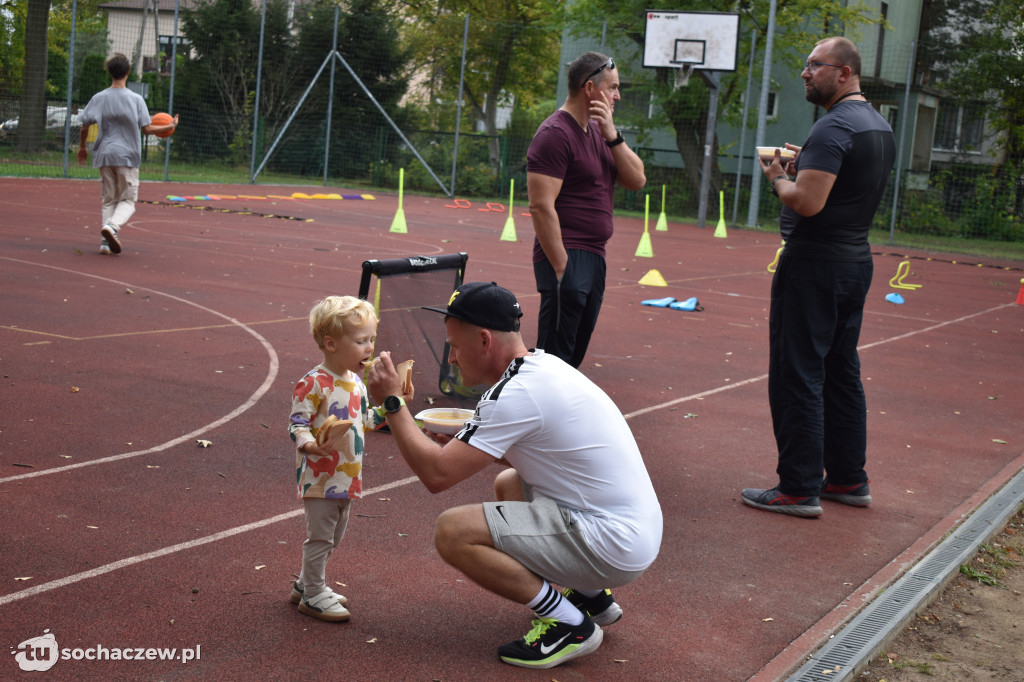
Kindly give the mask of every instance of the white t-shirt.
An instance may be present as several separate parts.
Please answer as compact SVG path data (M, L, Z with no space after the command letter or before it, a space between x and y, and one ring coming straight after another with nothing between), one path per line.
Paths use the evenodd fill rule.
M644 570L658 555L662 536L662 512L642 457L623 415L608 395L577 370L556 357L534 349L533 354L514 360L500 380L484 393L477 406L476 413L457 438L497 458L505 457L536 495L546 496L573 513L594 553L620 570Z

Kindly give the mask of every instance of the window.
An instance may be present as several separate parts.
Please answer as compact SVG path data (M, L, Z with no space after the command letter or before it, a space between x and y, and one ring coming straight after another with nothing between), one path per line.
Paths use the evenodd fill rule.
M779 99L776 92L769 90L767 98L765 115L766 119L775 119L778 115L778 105ZM756 114L759 101L755 99L751 104L752 108L750 111L751 114ZM746 106L745 95L741 97L742 106Z
M984 117L983 110L980 106L959 104L955 102L945 101L940 103L937 114L934 148L938 150L960 152L980 152L983 140L984 124Z
M160 69L161 73L170 73L170 62L172 53L172 49L176 49L176 55L180 57L188 58L190 51L190 43L187 38L180 36L175 39L169 35L159 35L159 45L161 52L159 56L160 60ZM173 39L177 44L176 48L171 45Z

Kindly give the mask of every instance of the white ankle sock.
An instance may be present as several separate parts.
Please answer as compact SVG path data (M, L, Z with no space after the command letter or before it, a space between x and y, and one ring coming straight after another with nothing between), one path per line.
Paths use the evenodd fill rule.
M583 614L546 581L542 585L540 593L531 601L525 605L536 612L539 617L550 618L572 625L580 625L583 621Z

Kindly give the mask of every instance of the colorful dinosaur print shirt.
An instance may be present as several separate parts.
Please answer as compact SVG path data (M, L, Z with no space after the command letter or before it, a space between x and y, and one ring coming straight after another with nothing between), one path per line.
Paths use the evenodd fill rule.
M386 420L369 407L368 392L362 380L350 371L341 377L320 364L305 375L297 384L293 393L289 432L296 447L296 479L299 498L360 498L362 494L362 464L366 432L380 428ZM308 455L301 450L304 444L315 441L320 426L332 413L339 419L350 419L354 422L337 450L332 450L329 456Z

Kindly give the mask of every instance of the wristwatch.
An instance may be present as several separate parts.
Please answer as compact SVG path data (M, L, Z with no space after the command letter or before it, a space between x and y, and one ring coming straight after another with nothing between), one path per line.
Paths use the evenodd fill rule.
M781 175L774 178L771 182L771 190L777 197L778 193L776 187L776 183L780 180L789 178L785 175Z
M621 132L617 131L617 138L611 141L606 141L606 145L611 148L625 142Z
M390 395L385 398L382 404L384 412L388 414L393 414L399 411L406 404L402 397L394 395Z

